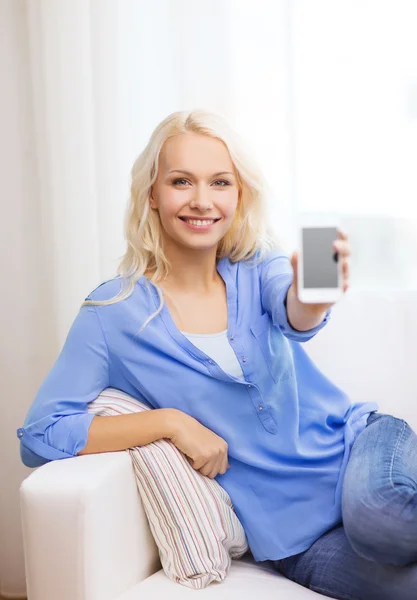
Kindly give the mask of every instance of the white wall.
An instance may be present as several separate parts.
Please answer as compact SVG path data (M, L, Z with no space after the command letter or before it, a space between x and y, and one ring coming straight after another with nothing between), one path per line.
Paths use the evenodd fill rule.
M40 262L42 233L39 207L39 193L34 138L25 8L25 0L0 0L0 119L1 210L0 229L0 246L2 291L0 311L0 339L2 395L2 412L0 423L1 484L0 489L0 595L14 597L24 596L26 592L18 491L21 481L32 471L21 464L19 454L19 444L15 431L22 423L28 408L41 382L40 378L54 358L57 349L53 333L53 310L48 304L49 287L48 268Z

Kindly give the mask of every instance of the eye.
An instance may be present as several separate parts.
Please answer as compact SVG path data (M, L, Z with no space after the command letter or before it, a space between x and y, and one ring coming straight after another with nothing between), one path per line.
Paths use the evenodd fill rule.
M231 185L227 180L218 180L214 183L221 183L225 185L217 186L215 187L225 187ZM178 178L180 179L176 179L173 181L173 185L175 185L178 183L180 183L182 186L183 184L179 182L186 182L187 181L183 178Z

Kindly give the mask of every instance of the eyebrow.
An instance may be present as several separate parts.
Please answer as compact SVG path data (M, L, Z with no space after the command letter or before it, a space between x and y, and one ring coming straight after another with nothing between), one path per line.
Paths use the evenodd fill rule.
M186 174L190 176L194 176L193 175L191 172L184 170L173 169L173 170L168 171L168 173L177 172ZM228 174L234 176L234 173L225 171L221 172L218 172L213 174L212 177L217 176L225 174Z

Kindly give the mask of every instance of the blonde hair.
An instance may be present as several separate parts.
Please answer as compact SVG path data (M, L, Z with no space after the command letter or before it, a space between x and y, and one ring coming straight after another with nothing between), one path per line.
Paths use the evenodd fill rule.
M227 256L231 262L247 261L257 253L260 261L267 250L279 246L275 236L269 228L268 223L266 196L268 187L255 161L244 150L244 145L237 133L230 128L223 116L206 110L177 111L166 117L154 130L146 146L134 163L131 173L131 193L125 217L124 227L127 249L117 269L117 274L122 276L122 288L116 296L107 300L84 300L81 306L88 305L110 305L128 298L132 293L139 278L147 271L154 271L149 279L155 285L161 302L158 310L149 317L142 326L140 331L160 312L164 304L163 293L157 282L164 279L168 274L170 265L163 249L162 228L158 211L151 210L150 203L151 188L157 178L159 156L164 143L171 137L192 132L220 140L226 145L237 172L239 192L239 201L232 224L217 246L216 261Z

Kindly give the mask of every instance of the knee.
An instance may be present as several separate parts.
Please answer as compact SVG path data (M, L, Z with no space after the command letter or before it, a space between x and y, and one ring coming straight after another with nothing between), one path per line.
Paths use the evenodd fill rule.
M346 535L354 551L359 555L380 564L389 564L397 566L404 566L417 561L417 495L407 488L398 489L394 488L386 491L384 496L374 496L372 500L364 498L357 498L356 503L344 498L343 522Z

